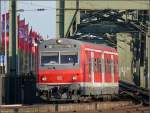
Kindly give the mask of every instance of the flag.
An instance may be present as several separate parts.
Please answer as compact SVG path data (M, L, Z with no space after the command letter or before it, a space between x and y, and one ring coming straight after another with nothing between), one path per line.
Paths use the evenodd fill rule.
M9 37L9 13L6 13L6 36Z
M32 38L32 53L36 54L35 53L35 49L37 44L36 41L37 36L37 32L33 31L32 32L32 36L31 34Z
M40 42L40 35L36 32L35 31L31 33L33 33L33 35L34 43L39 44Z
M2 14L2 40L1 38L2 45L3 49L4 48L4 44L5 44L4 40L5 36L5 14Z
M32 26L29 33L29 44L32 45Z
M24 34L24 49L27 53L29 50L29 43L28 45L29 39L28 28L28 24L25 25Z
M19 37L20 39L25 38L25 20L19 20L18 29L19 27Z
M29 33L29 40L28 41L30 53L32 50L32 26Z
M7 14L3 14L2 17L2 40L1 38L2 44L3 49L5 46L5 38L6 40L6 44L8 49L9 41L9 13L5 13ZM5 30L5 26L6 24L6 31ZM6 23L5 24L5 19L6 19ZM6 37L5 34L5 32L6 33ZM5 16L6 16L6 17L5 18Z
M23 20L18 20L18 47L23 50L24 49L24 45L25 31L25 19Z

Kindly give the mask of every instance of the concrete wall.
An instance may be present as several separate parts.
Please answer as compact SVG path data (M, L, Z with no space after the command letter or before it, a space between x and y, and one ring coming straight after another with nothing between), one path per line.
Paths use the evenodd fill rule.
M146 86L149 90L150 88L150 22L149 20L148 27L148 33L146 39L146 50L147 64L147 72L148 70L146 77ZM149 13L150 15L150 10Z
M75 14L76 14L76 17L75 15L76 26L76 28L78 23L79 25L80 21L80 14L78 10L77 15L76 12L76 10L65 10L65 27L64 25L65 29L64 30L65 34L66 34L69 27L72 21L73 17ZM65 4L65 8L69 8L71 5L73 9L77 8L77 4L76 1L66 1ZM70 30L70 34L73 34L73 26L71 26Z
M71 6L73 9L76 9L77 8L77 4L76 0L74 1L65 1L64 6L64 7L66 10L64 10L64 36L65 36L69 28L70 28L70 35L74 34L73 33L73 26L70 27L70 25L72 22L74 15L75 15L76 14L76 15L75 17L76 25L75 25L77 28L77 24L81 23L80 22L80 13L78 10L77 15L76 13L76 11L77 10L68 10L66 9ZM60 1L57 1L56 4L57 9L56 14L56 37L59 38L60 38L60 25L59 25L62 21L60 19L60 14L61 16L59 7L60 5Z
M132 40L131 34L129 33L117 33L117 45L119 57L119 71L120 79L124 81L126 81L132 83L133 79L132 66L133 54L131 50L130 49L130 44Z
M140 0L142 1L138 0L104 0L94 1L80 0L80 5L79 5L81 9L148 9L149 7L149 0Z
M146 42L145 42L147 46L145 47L147 47L146 52L147 50L147 57L146 55L147 60L145 61L147 65L148 66L140 64L140 59L135 62L134 62L133 61L133 58L134 60L136 56L133 56L133 54L131 50L132 46L131 47L132 43L132 38L133 38L130 33L118 33L117 36L117 45L119 57L119 69L120 79L127 82L134 83L139 86L141 87L150 89L150 84L149 86L150 81L149 68L149 56L150 56L148 48L150 48L149 42L150 44L150 39L149 39L147 34ZM149 71L145 73L145 70ZM145 57L144 55L143 57ZM134 63L134 66L133 65L133 64ZM138 37L137 38L138 40Z

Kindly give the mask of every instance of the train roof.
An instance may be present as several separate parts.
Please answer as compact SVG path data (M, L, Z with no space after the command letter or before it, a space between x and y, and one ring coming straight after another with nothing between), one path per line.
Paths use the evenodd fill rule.
M106 49L112 51L116 51L116 49L111 47L104 44L97 44L83 41L72 39L66 38L62 38L58 40L62 41L59 43L63 45L71 44L69 45L73 44L71 45L75 44L79 46L82 45L90 45L98 47L101 47L101 49ZM57 45L58 44L57 40L59 39L48 39L50 40L46 40L41 43L40 46L44 45L48 45L46 44L51 45Z

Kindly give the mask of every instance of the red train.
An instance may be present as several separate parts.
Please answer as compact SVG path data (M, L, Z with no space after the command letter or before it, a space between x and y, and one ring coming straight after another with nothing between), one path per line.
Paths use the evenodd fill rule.
M71 39L62 38L60 39L51 39L47 41L45 41L39 45L39 60L38 79L37 86L39 94L39 95L45 99L51 100L56 99L67 99L78 100L82 98L89 97L100 97L104 95L113 95L118 93L118 82L119 78L118 69L118 54L116 50L116 49L104 45L98 44L94 44L80 41Z

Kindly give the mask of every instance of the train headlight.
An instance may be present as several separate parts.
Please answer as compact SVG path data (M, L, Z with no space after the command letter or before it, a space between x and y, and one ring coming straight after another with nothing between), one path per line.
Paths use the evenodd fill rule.
M42 76L41 80L44 81L48 80L47 79L47 77L46 76Z
M57 44L61 44L62 42L62 40L61 39L57 39L56 42Z
M72 78L72 80L77 80L77 76L75 75L73 75Z

